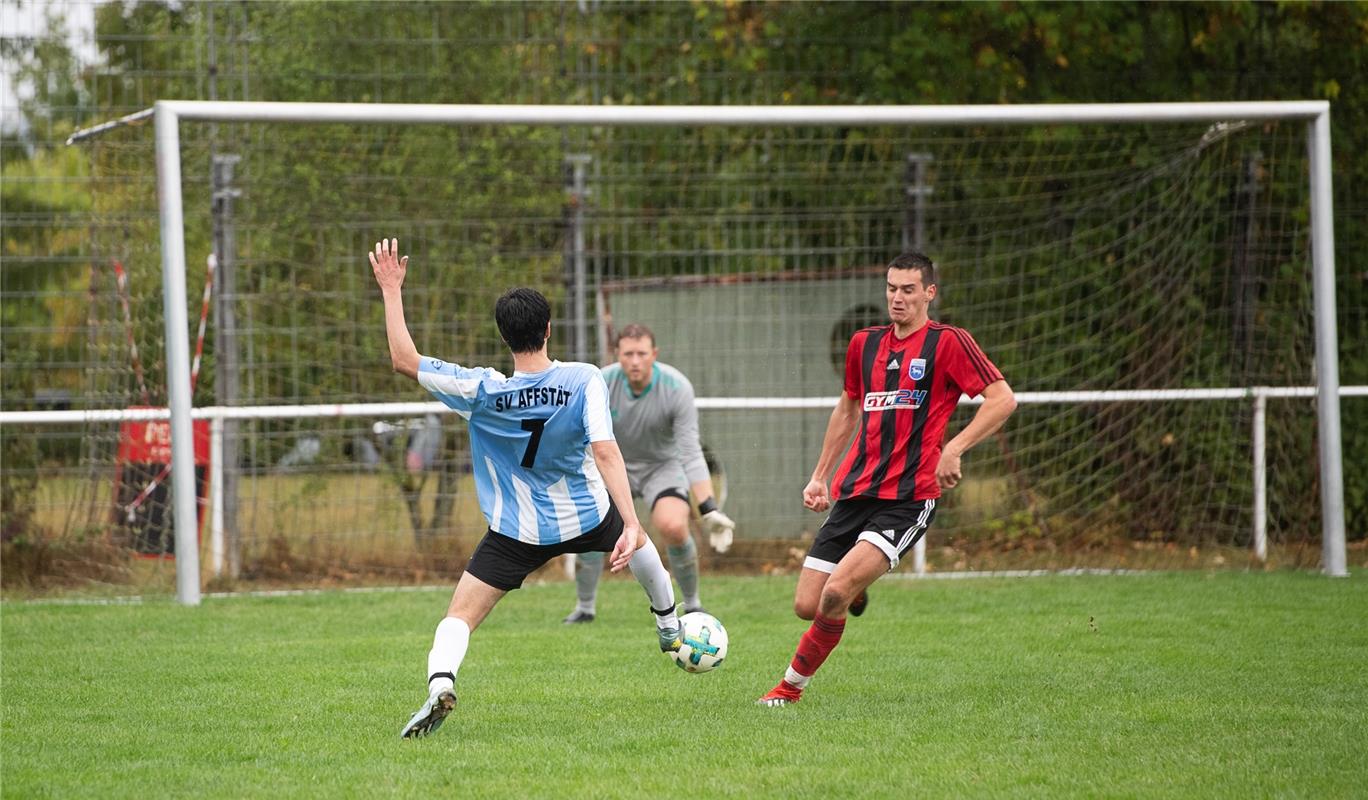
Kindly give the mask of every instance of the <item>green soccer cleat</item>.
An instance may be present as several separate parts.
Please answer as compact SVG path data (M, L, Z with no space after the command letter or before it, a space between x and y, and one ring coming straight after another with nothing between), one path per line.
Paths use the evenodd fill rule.
M440 689L432 692L423 705L412 717L401 732L401 738L418 738L429 735L438 729L456 704L456 695L452 689Z
M678 652L682 646L682 627L678 626L669 628L658 628L657 630L660 649L662 653Z

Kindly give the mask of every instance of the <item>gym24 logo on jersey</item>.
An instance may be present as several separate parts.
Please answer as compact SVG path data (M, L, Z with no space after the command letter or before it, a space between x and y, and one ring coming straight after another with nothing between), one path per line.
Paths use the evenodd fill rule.
M924 390L901 389L896 391L886 392L870 392L865 394L863 407L866 412L880 412L892 410L916 410L925 402L928 392Z

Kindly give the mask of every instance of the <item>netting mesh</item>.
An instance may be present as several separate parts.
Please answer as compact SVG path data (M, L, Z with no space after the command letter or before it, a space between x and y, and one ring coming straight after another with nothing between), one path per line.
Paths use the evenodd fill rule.
M885 320L882 265L905 244L922 247L941 265L935 319L969 329L1018 392L1308 385L1313 382L1305 149L1301 125L1048 126L1024 128L605 128L182 124L190 324L197 324L208 254L232 244L213 281L219 309L210 318L195 406L415 401L424 395L389 371L382 310L364 254L379 237L397 237L412 259L405 299L411 331L424 354L507 370L511 363L492 325L492 301L510 285L538 286L554 303L552 356L573 359L578 328L588 361L610 360L613 330L640 321L656 330L663 360L685 371L700 397L834 397L840 390L839 362L850 332ZM1004 431L969 454L964 484L945 498L929 541L931 569L1094 566L1120 568L1247 566L1252 523L1250 401L1169 401L1023 404ZM274 581L416 579L460 565L484 528L471 485L464 427L454 416L228 422L225 574ZM87 408L165 404L159 239L150 130L117 130L91 144L96 184L91 262L63 296L74 331L43 385L66 382ZM740 543L708 568L789 569L820 522L797 501L821 444L826 410L704 410L702 435L725 484ZM36 514L46 528L152 554L166 549L166 488L129 459L129 429L97 424L43 429ZM1269 401L1270 562L1303 566L1317 564L1319 527L1312 402ZM170 569L152 559L99 578ZM574 296L582 289L588 314L574 318ZM951 424L952 436L973 411L963 407ZM233 155L231 179L212 164Z

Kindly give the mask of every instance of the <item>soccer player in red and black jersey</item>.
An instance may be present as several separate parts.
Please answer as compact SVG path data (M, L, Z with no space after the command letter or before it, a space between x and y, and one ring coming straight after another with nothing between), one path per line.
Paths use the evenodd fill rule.
M867 601L867 588L881 575L894 569L903 555L922 537L933 520L937 498L961 480L961 455L1000 428L1016 407L1015 396L1002 375L966 331L929 320L928 307L937 294L934 263L924 254L908 251L889 263L885 296L891 324L862 330L852 336L846 355L844 390L830 419L816 467L803 493L805 507L818 513L831 509L805 560L795 594L795 613L813 624L803 635L783 680L757 703L777 707L797 702L811 678L841 639L848 613L860 615ZM985 399L968 425L942 448L947 424L962 394ZM829 488L826 477L855 437Z

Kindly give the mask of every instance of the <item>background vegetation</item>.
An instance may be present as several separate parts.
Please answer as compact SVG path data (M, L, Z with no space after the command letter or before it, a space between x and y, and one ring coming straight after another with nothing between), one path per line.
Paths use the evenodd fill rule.
M82 148L60 144L74 129L147 107L157 98L443 103L735 104L896 104L1110 102L1324 98L1332 101L1340 370L1343 383L1368 383L1368 124L1368 4L1184 3L687 3L387 3L271 4L134 2L95 6L95 59L67 45L64 4L54 4L45 36L4 39L5 69L33 92L7 120L3 141L3 395L5 409L31 408L42 394L65 389L79 406L123 405L130 400L126 377L71 368L87 359L93 262L116 257L128 263L137 308L158 305L155 198L146 130L120 130ZM333 293L308 267L351 258L373 232L326 227L380 202L407 239L437 244L453 252L454 265L411 296L411 315L467 353L498 359L497 339L484 318L488 295L510 279L558 286L564 221L563 197L536 177L557 174L563 155L612 138L601 132L543 129L421 133L380 127L366 139L316 127L194 126L185 133L187 181L205 187L211 151L274 152L286 165L276 174L255 173L254 218L271 223L246 230L244 255L260 264L244 292L292 298L261 324L259 402L293 402L314 391L369 400L386 375L338 361L367 335ZM1233 329L1209 330L1180 385L1283 383L1305 374L1305 318L1262 319L1264 328L1292 334L1262 363L1239 363ZM1132 498L1095 498L1082 486L1068 502L1100 508L1170 492L1169 517L1153 519L1152 529L1183 532L1184 512L1202 499L1153 463L1187 474L1205 467L1142 457L1140 464L1098 462L1098 480L1130 474ZM43 461L44 442L7 426L0 430L5 537L33 533L34 464ZM638 151L643 164L665 147L742 165L760 146L735 131L658 131L617 146ZM1368 531L1368 415L1352 400L1343 404L1348 530L1357 539ZM1100 448L1134 434L1133 426L1090 413L1085 420L1062 416L1034 427L1041 437L1088 429ZM1246 420L1240 416L1203 427L1236 480ZM1315 471L1295 465L1274 472L1275 493L1315 499ZM1302 412L1276 417L1272 434L1307 452L1314 425ZM1276 526L1317 531L1316 507L1300 501L1273 510ZM146 323L139 338L153 388L161 385L161 327ZM338 159L360 164L354 185L338 188L322 177ZM1096 375L1097 385L1123 389L1136 364L1114 363ZM768 201L821 212L822 203L789 185ZM847 159L860 157L859 133L842 132L825 152ZM207 252L211 231L203 217L186 228L189 251ZM1207 305L1225 303L1218 284L1176 287ZM213 403L213 342L195 402ZM671 275L688 270L678 259L660 258L644 274ZM644 207L669 205L648 186L632 201ZM1182 313L1183 308L1140 304L1136 315ZM1171 157L1136 142L1126 158ZM1132 292L1134 272L1097 291ZM799 270L808 265L775 261L748 269ZM1227 238L1224 222L1195 235ZM1029 480L1043 487L1058 476L1037 472ZM997 356L1012 375L1011 345ZM449 147L433 147L433 136L450 136ZM100 338L119 344L117 328Z

